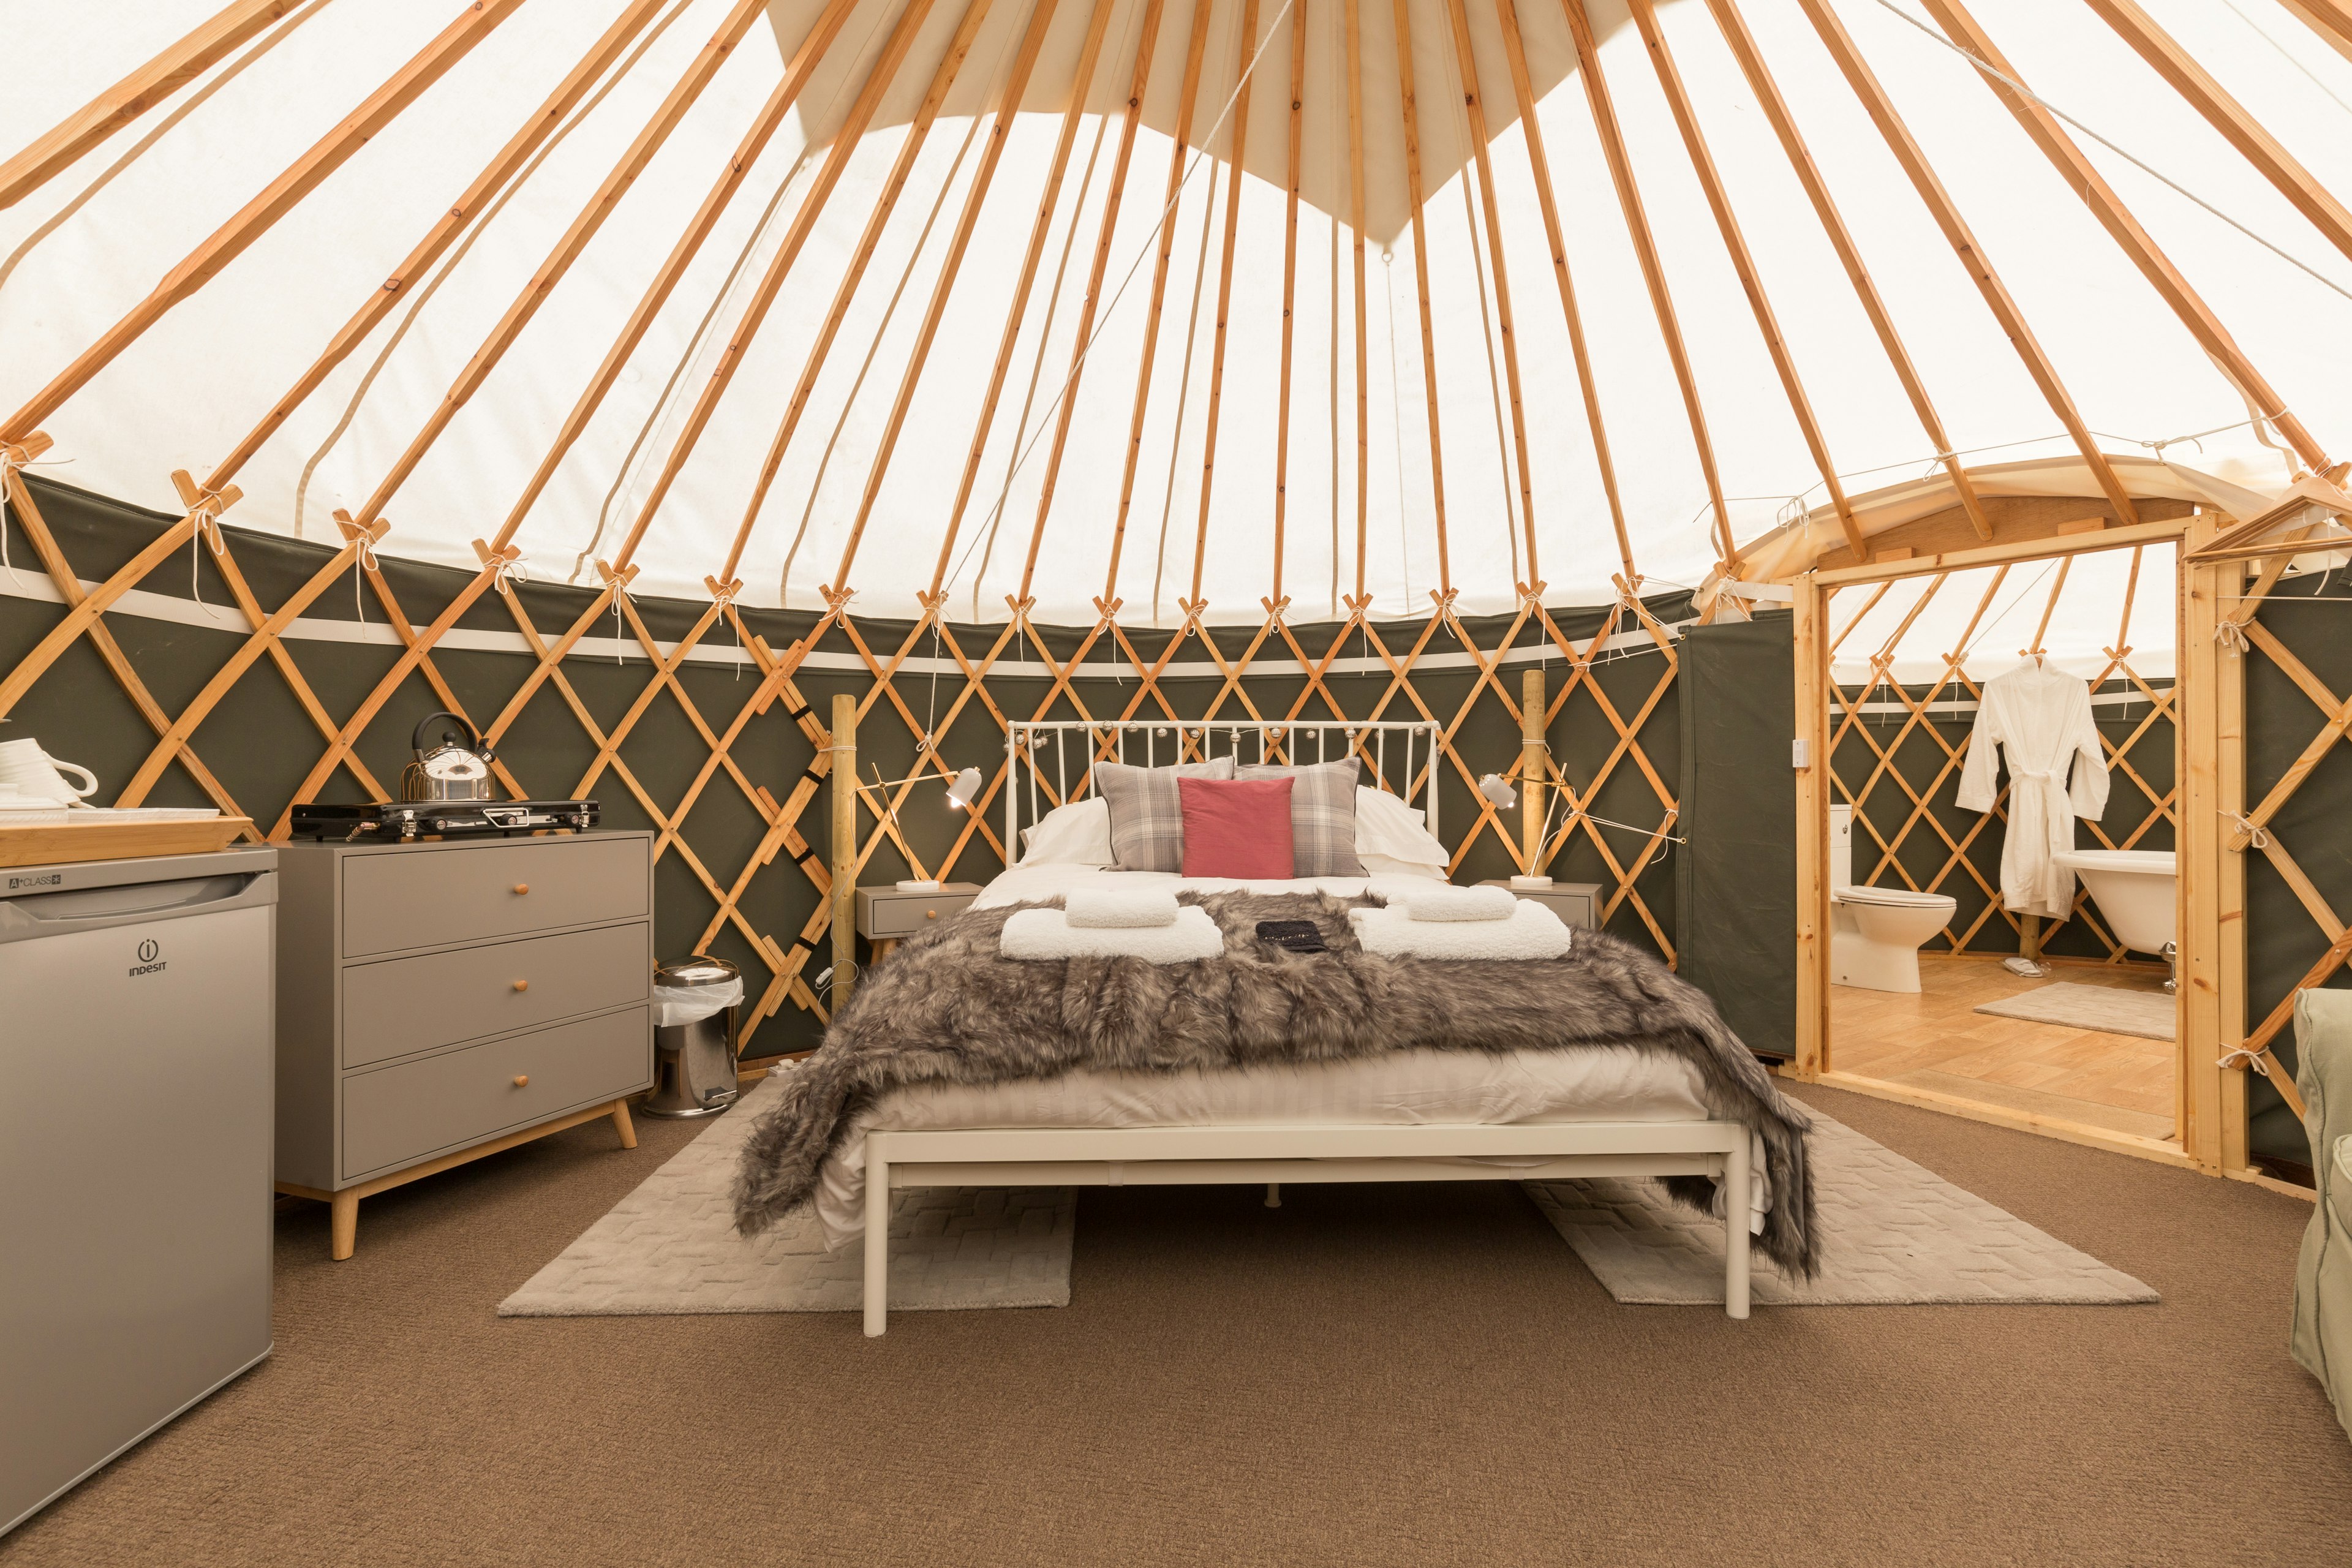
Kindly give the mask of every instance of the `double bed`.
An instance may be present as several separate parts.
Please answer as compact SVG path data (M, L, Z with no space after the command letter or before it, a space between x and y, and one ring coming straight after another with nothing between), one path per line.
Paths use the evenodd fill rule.
M1033 839L1029 856L990 884L973 905L882 964L748 1143L737 1209L746 1229L807 1202L835 1247L864 1246L866 1333L887 1326L890 1194L917 1186L1262 1184L1272 1205L1284 1183L1549 1179L1602 1175L1681 1178L1677 1194L1724 1216L1726 1311L1748 1316L1750 1238L1800 1268L1811 1261L1802 1113L1783 1099L1697 993L1622 942L1583 931L1560 963L1420 962L1367 955L1349 942L1349 910L1403 896L1444 869L1366 853L1368 875L1241 882L1037 858L1051 844ZM1155 761L1200 755L1217 740L1277 762L1354 754L1399 799L1429 798L1437 730L1423 725L1013 725L1011 797L1072 799L1066 745L1085 744L1084 763L1122 754L1130 737ZM998 955L995 939L1009 913L1097 887L1162 886L1211 911L1226 935L1223 960L1160 967L1129 957L1023 963ZM1310 959L1265 953L1250 932L1266 913L1320 920L1335 951ZM1007 843L1024 843L1014 799L1007 799Z

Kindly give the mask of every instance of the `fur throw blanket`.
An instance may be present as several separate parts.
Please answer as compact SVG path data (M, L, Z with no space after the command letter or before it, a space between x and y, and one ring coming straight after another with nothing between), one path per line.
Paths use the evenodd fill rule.
M1381 902L1376 895L1183 893L1182 901L1202 905L1225 935L1222 958L1163 966L1125 957L1023 963L999 955L999 934L1013 906L966 910L905 943L869 976L831 1026L823 1046L789 1075L776 1105L750 1132L733 1194L739 1229L751 1236L806 1199L856 1112L892 1089L928 1083L985 1084L1055 1076L1076 1068L1171 1071L1334 1061L1410 1048L1492 1052L1616 1044L1678 1057L1696 1067L1710 1115L1743 1122L1761 1134L1773 1201L1759 1244L1783 1268L1811 1276L1819 1259L1805 1112L1780 1092L1704 994L1632 944L1580 930L1568 956L1545 962L1433 961L1366 953L1347 920L1349 909ZM1262 920L1314 920L1331 952L1288 954L1258 942L1254 928ZM1702 1207L1712 1200L1715 1184L1700 1176L1668 1179L1675 1196Z

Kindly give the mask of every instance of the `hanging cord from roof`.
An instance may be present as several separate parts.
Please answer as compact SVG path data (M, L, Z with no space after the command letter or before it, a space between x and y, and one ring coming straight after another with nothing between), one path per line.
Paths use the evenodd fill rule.
M1278 14L1271 20L1217 117L1180 179L1178 190L1162 209L1101 313L1095 328L1075 357L1071 369L1043 413L1037 435L1024 447L1006 475L1004 488L990 515L987 535L992 539L1013 479L1024 467L1044 433L1044 419L1055 412L1072 389L1093 346L1109 324L1118 304L1170 219L1202 161L1208 157L1206 149L1221 132L1270 43L1279 34L1280 25L1299 0L1286 0ZM974 591L977 616L977 583Z
M2350 301L2352 291L2331 279L2299 258L2025 87L2022 83L2001 72L1926 22L1908 14L1891 0L1874 0L1879 6L1973 65L1977 69L2043 109L2233 229Z
M789 574L807 532L830 461L908 287L920 263L930 234L982 124L992 118L984 108L971 115L967 131L927 213L880 320L874 330L854 381L843 399L840 412L810 484L803 514L778 574L778 605L789 606ZM982 104L1002 97L1007 59L1020 29L1007 29L992 69L989 92ZM1004 105L998 111L1007 119L1014 106Z
M2223 4L2267 44L2347 113L2352 113L2352 103L2331 88L2294 53L2252 17L2233 0L2222 0Z

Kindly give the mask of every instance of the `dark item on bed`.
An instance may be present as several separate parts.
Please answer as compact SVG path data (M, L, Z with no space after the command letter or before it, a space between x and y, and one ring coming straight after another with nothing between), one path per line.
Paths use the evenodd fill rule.
M750 1130L733 1195L740 1231L753 1236L807 1199L857 1111L895 1088L938 1083L982 1085L1050 1078L1076 1069L1174 1072L1357 1059L1409 1048L1485 1052L1617 1046L1690 1062L1710 1117L1743 1122L1761 1138L1772 1200L1758 1246L1783 1269L1811 1277L1820 1258L1804 1110L1782 1095L1705 995L1643 951L1602 932L1580 933L1571 952L1558 960L1438 962L1367 953L1357 941L1347 912L1382 901L1375 895L1185 893L1177 896L1207 910L1225 938L1222 957L1166 966L1128 957L1021 963L1000 955L999 935L1016 905L967 910L906 942L890 963L876 968L829 1028L824 1046L787 1076L773 1109ZM1257 941L1260 921L1311 921L1331 951L1321 962L1297 964ZM1715 1197L1709 1178L1667 1178L1675 1197L1703 1208Z
M1323 938L1321 928L1311 921L1270 920L1258 921L1255 930L1259 940L1294 953L1308 954L1326 953L1332 951Z

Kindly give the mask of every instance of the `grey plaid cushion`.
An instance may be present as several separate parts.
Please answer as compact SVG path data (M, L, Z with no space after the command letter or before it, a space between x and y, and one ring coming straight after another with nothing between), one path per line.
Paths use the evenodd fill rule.
M1366 874L1356 849L1355 803L1360 773L1359 759L1352 757L1305 766L1246 765L1237 768L1235 777L1244 780L1294 779L1291 805L1295 876L1301 879L1322 877L1360 877Z
M1093 764L1093 785L1109 808L1113 868L1134 871L1181 872L1183 855L1182 818L1178 777L1232 780L1235 773L1232 758L1227 755L1209 762L1150 768L1101 762Z

